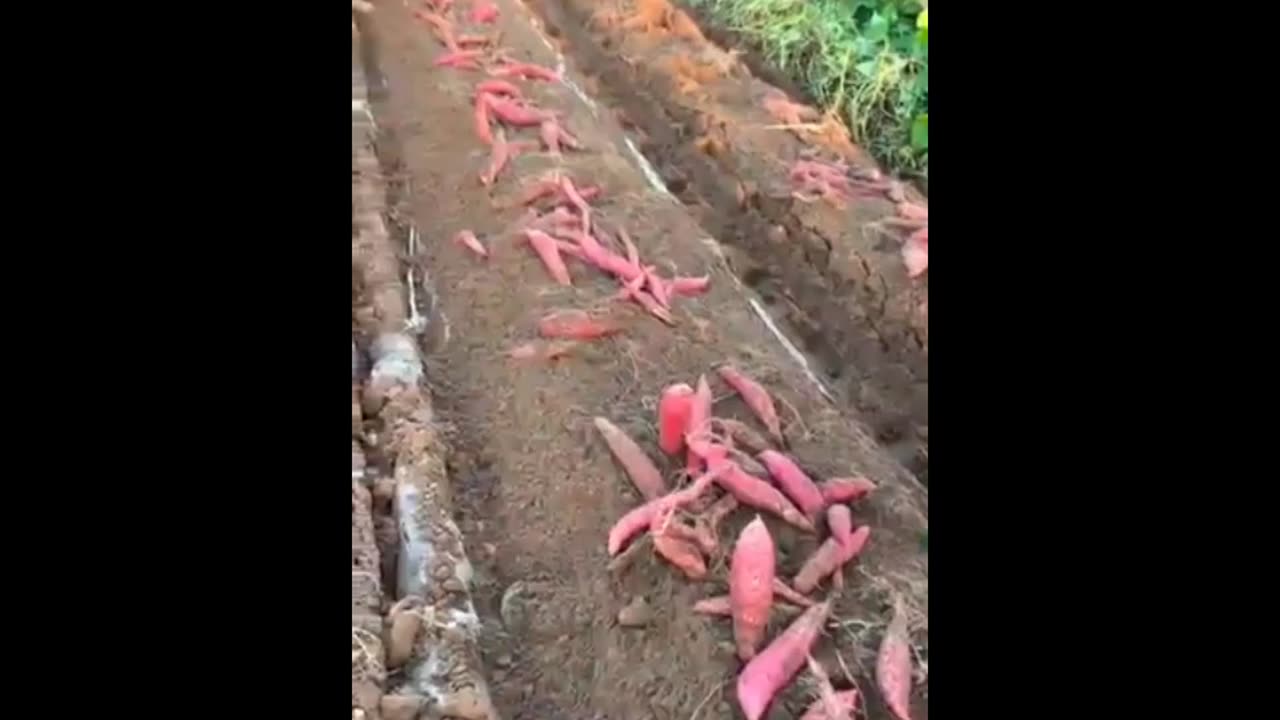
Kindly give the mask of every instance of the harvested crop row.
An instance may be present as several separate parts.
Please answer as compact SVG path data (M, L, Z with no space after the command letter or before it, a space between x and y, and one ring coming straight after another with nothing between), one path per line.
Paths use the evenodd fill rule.
M422 253L414 262L428 270L438 292L432 323L445 328L426 349L441 414L451 426L450 475L457 478L459 523L477 554L475 599L486 628L485 656L494 660L492 692L498 710L509 717L640 718L731 715L737 648L694 607L704 590L688 582L686 571L640 551L627 568L609 574L604 540L614 522L644 502L642 491L622 464L635 455L625 442L613 450L594 419L605 418L647 454L658 444L652 424L659 388L693 379L728 360L774 394L781 434L814 479L863 474L882 480L876 502L858 506L856 523L875 525L877 536L858 560L859 582L832 607L839 617L878 618L888 591L907 592L914 612L926 612L926 563L918 547L927 499L921 488L868 438L855 420L832 408L757 316L725 270L720 248L651 177L611 116L583 91L583 80L534 29L520 4L499 0L494 28L510 60L555 70L560 80L509 79L531 108L556 114L584 148L554 153L545 147L516 154L487 187L478 178L493 156L476 131L476 90L498 63L481 56L473 69L435 65L445 46L403 6L383 1L374 13L388 95L377 103L380 153L402 181L397 215L421 229ZM607 248L626 263L583 261L594 247L552 236L571 283L560 284L522 231L531 221L582 228L586 220L618 243ZM639 274L652 298L676 278L709 278L697 295L669 296L670 325L633 298L619 299L619 275L653 264L661 283ZM769 518L782 574L791 577L818 543ZM536 219L526 215L523 200L541 177L570 177L587 211L564 192L541 197ZM767 436L738 396L711 399L716 417L729 417ZM670 493L687 458L652 457ZM708 550L696 525L687 534L670 521L671 538ZM793 688L774 701L802 713L811 700ZM457 36L476 31L461 22L471 4L458 0L450 14ZM536 142L536 128L515 128L507 142ZM456 237L468 229L486 251L482 256ZM538 342L533 356L513 357L511 348ZM616 226L627 229L638 263L634 262ZM726 527L751 518L743 512L723 516ZM708 575L719 577L724 564L704 561ZM617 332L586 330L599 319ZM702 509L709 526L720 506ZM601 191L589 200L581 190L594 187ZM911 641L926 642L917 625Z
M733 56L705 39L693 21L663 0L635 5L584 0L532 0L535 7L588 65L596 86L613 102L664 180L714 235L746 252L732 258L736 273L763 294L823 365L830 379L867 418L883 442L898 449L900 458L927 480L927 273L927 231L911 225L920 220L899 217L892 197L910 202L909 214L923 201L879 178L869 159L840 135L757 79ZM833 188L808 172L821 167L847 177L844 188Z

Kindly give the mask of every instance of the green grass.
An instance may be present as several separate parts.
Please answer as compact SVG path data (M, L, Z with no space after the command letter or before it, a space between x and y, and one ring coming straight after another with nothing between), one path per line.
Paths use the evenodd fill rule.
M927 188L928 170L928 49L927 0L686 0L753 44L765 60L806 89L823 108L836 108L850 128L856 140L893 171L921 180Z

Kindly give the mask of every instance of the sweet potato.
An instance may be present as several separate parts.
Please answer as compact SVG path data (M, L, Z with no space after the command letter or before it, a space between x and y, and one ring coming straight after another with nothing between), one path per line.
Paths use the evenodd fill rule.
M821 664L810 655L807 659L809 670L813 674L818 685L819 698L815 704L822 712L822 716L834 720L850 720L851 707L847 707L841 700L834 689L829 676Z
M673 292L680 295L691 296L700 294L706 291L709 285L710 280L710 276L702 276L698 277L676 277L671 280L669 284Z
M739 658L745 661L753 657L765 634L773 597L773 583L775 576L776 550L768 530L760 516L756 515L754 519L744 527L735 544L730 565L729 583L735 641Z
M791 680L805 663L810 651L830 613L831 605L829 601L824 601L809 608L763 650L750 660L737 679L737 698L747 720L760 720L769 704L780 689Z
M841 719L851 717L857 706L858 694L856 689L835 691L835 699L844 714ZM824 698L816 699L801 717L800 720L832 720L824 707Z
M717 481L720 486L732 494L743 504L773 513L785 521L807 532L815 532L814 525L784 496L775 488L766 481L746 473L737 464L722 457L712 457L708 462L708 467L713 471L718 470L722 471Z
M856 688L840 691L835 691L834 698L842 713L840 720L851 717L857 706L858 694ZM799 720L834 720L824 707L824 698L820 697L812 703Z
M716 418L715 422L726 432L734 444L743 446L747 451L758 453L770 449L770 445L760 434L743 422L734 419Z
M827 525L832 537L842 544L847 546L852 540L852 517L848 506L836 504L829 507L827 511Z
M609 556L617 555L631 538L649 528L655 516L668 506L679 508L684 507L696 501L712 484L723 469L718 469L706 473L698 477L687 487L670 493L632 509L616 522L609 532L607 543Z
M610 320L604 320L593 317L585 311L576 309L554 311L543 317L539 322L539 333L546 338L560 338L580 340L591 340L617 333L622 329L617 323Z
M910 720L909 706L912 678L912 664L906 612L902 599L899 597L895 599L893 616L887 628L879 649L876 666L877 681L885 703L898 720Z
M784 442L780 423L771 397L768 392L758 383L730 365L725 365L718 368L718 372L722 379L736 391L743 399L746 404L780 444Z
M861 476L843 477L830 479L821 483L819 487L825 500L829 503L843 503L858 500L873 491L876 487L875 483Z
M729 595L722 595L703 599L694 604L693 611L698 613L719 616L732 616L732 603Z
M706 598L699 601L693 607L694 612L707 615L725 617L732 617L732 606L730 594ZM775 603L770 611L781 616L796 616L814 604L805 597L806 603L799 606L788 603ZM775 581L775 596L779 585L780 581ZM786 587L785 583L781 583L781 587Z
M671 455L678 453L684 446L684 436L687 430L694 390L686 383L678 383L667 386L661 393L658 405L659 446L664 453Z
M801 607L807 608L813 605L814 601L796 591L786 584L782 579L774 577L774 592L776 596L780 597L786 601Z
M689 530L674 519L674 507L668 506L659 511L650 526L655 552L684 573L690 580L701 580L705 578L707 570L703 557L697 545L684 533L679 530Z
M605 440L610 450L636 487L647 500L654 500L663 496L667 488L660 472L649 457L626 433L604 417L595 417L593 423Z
M821 580L838 571L845 564L857 556L866 544L870 533L870 526L862 526L852 533L848 541L843 543L835 537L828 537L816 552L807 560L793 581L794 588L803 594L813 591Z
M558 247L554 238L538 230L525 230L524 234L554 280L562 286L572 286L572 281L567 268L559 253Z
M924 274L928 267L928 227L926 226L912 233L903 244L902 251L902 256L909 277L914 279Z
M823 495L815 483L789 456L774 450L766 450L757 455L782 490L811 521L815 521L826 505Z
M711 418L712 406L712 394L705 375L700 375L690 407L686 435L697 435L708 430L707 425ZM686 458L686 469L691 474L698 472L702 467L702 458L690 448Z
M454 237L454 242L461 245L482 258L487 258L489 254L487 250L471 230L460 230Z

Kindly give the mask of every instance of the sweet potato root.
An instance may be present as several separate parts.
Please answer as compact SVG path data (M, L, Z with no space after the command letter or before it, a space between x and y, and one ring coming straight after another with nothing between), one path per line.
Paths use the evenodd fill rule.
M717 482L723 488L732 494L743 504L773 513L785 521L807 532L815 532L814 524L803 514L780 492L766 481L745 472L737 464L722 457L714 457L708 460L710 470L722 470Z
M857 701L857 690L853 689L836 692L827 673L811 655L808 659L809 668L817 681L820 697L812 703L800 720L850 720Z
M898 720L910 720L909 706L912 678L912 667L910 641L908 634L907 617L902 599L900 597L895 600L893 617L888 625L877 656L876 671L877 681L886 704Z
M772 399L767 390L758 383L730 365L724 365L717 369L721 378L739 394L747 405L768 430L779 444L784 443L781 427Z
M816 521L826 504L822 493L815 483L789 456L774 450L766 450L758 454L760 460L781 489L811 521Z
M553 311L539 320L539 332L545 338L555 338L581 340L588 340L600 338L620 332L621 326L615 322L593 317L585 311L574 309Z
M609 532L607 543L609 556L617 555L631 538L649 528L654 518L667 507L683 508L693 503L708 490L722 470L708 472L698 477L687 487L670 493L632 509L616 522Z
M605 417L595 417L593 423L604 439L611 452L621 465L635 486L647 500L654 500L663 496L667 488L660 472L644 451L623 431Z
M677 383L668 386L662 391L658 405L659 447L665 454L674 455L684 447L684 436L687 431L694 390L686 383Z
M730 567L729 582L735 642L739 658L745 661L752 658L764 637L773 598L776 556L774 543L762 519L757 515L741 532L734 546Z
M559 253L559 249L554 238L538 230L525 230L524 234L554 280L562 286L572 286L572 280L562 258Z
M858 694L856 688L835 692L835 700L843 713L841 720L851 717L857 706ZM830 715L824 707L824 698L817 698L810 706L802 716L800 720L832 720Z
M737 698L747 720L760 720L769 704L780 689L791 680L804 664L830 613L831 605L829 601L824 601L808 609L745 666L737 681Z
M847 546L852 540L852 516L848 506L837 504L829 507L827 511L827 525L832 537L842 544Z
M794 580L793 585L801 593L812 592L823 579L837 571L860 553L869 538L870 526L862 526L853 532L848 541L843 543L834 536L827 538L819 548L804 564Z
M873 491L876 487L875 483L862 476L832 478L820 484L820 489L825 500L829 503L843 503L858 500Z
M700 375L690 406L686 434L686 444L689 444L689 436L697 435L706 431L708 422L711 418L712 406L712 394L705 375ZM686 462L686 470L691 474L698 472L703 466L702 457L691 448L687 451Z

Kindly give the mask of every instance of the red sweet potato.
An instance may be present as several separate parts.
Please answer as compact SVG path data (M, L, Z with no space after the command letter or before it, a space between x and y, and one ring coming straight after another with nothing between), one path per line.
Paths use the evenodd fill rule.
M741 532L734 547L730 565L729 584L735 641L739 658L745 661L753 657L764 638L773 597L776 556L774 543L762 519L757 515Z
M604 417L594 417L595 426L605 440L611 452L621 465L637 488L647 500L654 500L663 496L666 491L666 484L660 472L649 457L626 433Z
M780 423L771 396L761 385L732 366L725 365L718 368L718 372L722 379L736 391L743 399L746 404L780 444L784 443Z
M818 701L810 709L815 706L821 710L821 716L833 720L850 720L851 707L847 707L837 694L826 671L819 662L810 655L807 659L809 669L817 681L819 696Z
M844 714L840 719L851 717L857 706L858 694L856 688L834 692L836 702ZM819 698L813 702L799 720L833 720L824 707L824 698Z
M737 679L737 698L747 720L759 720L778 691L791 680L805 663L810 651L830 613L831 605L828 600L810 607L763 650L750 660Z
M789 586L782 580L775 577L774 584L774 592L776 596L780 597L786 601L804 608L812 607L814 601L796 591Z
M853 532L847 543L843 543L834 537L828 537L819 548L805 563L793 581L794 588L801 593L808 593L814 590L823 579L835 572L861 552L869 537L870 526L862 526Z
M563 286L571 286L572 280L560 254L555 239L543 232L536 230L525 230L525 235L531 245L542 261L548 272L557 283Z
M875 483L862 476L833 478L820 484L820 489L825 500L829 503L843 503L858 500L873 491L876 487Z
M701 475L685 488L670 493L632 509L616 522L609 532L607 544L609 556L617 555L631 538L649 528L653 520L664 508L671 507L681 508L695 502L712 484L723 468Z
M822 493L814 482L789 456L774 450L765 450L757 456L783 491L810 520L816 520L826 504Z
M618 333L622 328L615 322L592 317L587 311L575 309L553 311L539 320L539 331L544 338L560 338L580 340L590 340Z
M686 383L678 383L667 386L662 392L658 404L659 446L665 454L674 455L684 447L684 436L687 430L694 390Z
M708 461L708 467L712 470L721 470L722 473L717 481L726 491L732 494L743 504L773 513L785 521L807 532L814 532L814 526L790 501L768 482L747 473L736 464L720 456L712 456Z
M928 228L927 226L912 233L903 244L902 251L902 257L910 278L916 278L925 273L928 267Z
M732 616L732 604L730 595L722 595L703 599L697 602L693 607L693 611L698 613L719 616Z
M688 436L695 436L708 430L708 424L711 418L712 406L712 394L705 375L700 375L696 385L695 393L691 402L689 413L686 442L688 444ZM692 474L697 472L701 469L703 462L701 457L690 448L686 458L686 469Z
M691 580L701 580L705 578L707 571L704 559L698 547L687 534L679 531L689 529L674 519L674 507L669 506L659 511L650 526L655 552L682 572Z
M780 599L786 602L773 605L772 610L784 614L796 614L814 605L814 601L797 593L780 579L775 578L773 583L775 599ZM733 617L731 595L721 595L706 598L695 603L693 610L698 613L716 616Z
M701 276L699 277L675 277L670 281L670 285L673 292L680 295L691 296L700 294L706 291L709 286L710 276Z
M909 706L912 678L912 661L906 614L902 599L898 597L894 604L894 614L887 628L878 653L876 667L877 682L886 704L898 720L910 720Z
M852 540L852 517L848 506L836 504L829 507L827 511L827 525L832 537L846 547Z

